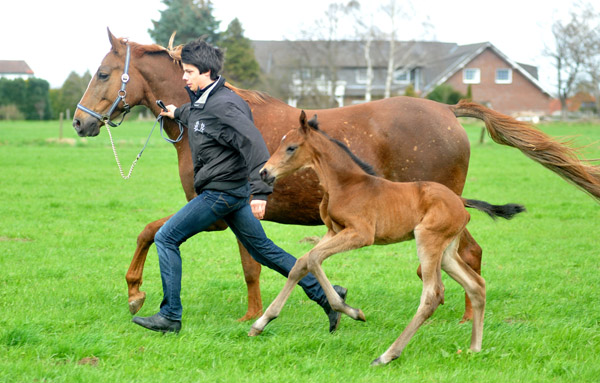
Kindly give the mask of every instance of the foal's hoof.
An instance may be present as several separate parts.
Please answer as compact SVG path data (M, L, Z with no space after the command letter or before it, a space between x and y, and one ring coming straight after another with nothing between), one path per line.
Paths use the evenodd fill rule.
M366 322L366 318L362 310L360 309L358 309L357 317L356 320L359 320L363 322Z
M140 292L141 297L137 298L130 299L129 304L129 310L132 315L136 314L141 308L145 302L146 294L145 292Z
M252 337L260 335L263 331L261 330L255 329L257 328L252 327L248 334L248 336Z
M381 357L378 358L372 361L370 365L373 366L375 366L383 365L388 364L382 361Z

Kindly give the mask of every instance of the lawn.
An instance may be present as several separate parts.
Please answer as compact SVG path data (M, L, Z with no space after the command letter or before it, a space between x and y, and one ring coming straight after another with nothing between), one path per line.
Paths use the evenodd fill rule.
M105 128L97 138L80 139L68 125L63 131L64 140L58 143L59 122L0 122L0 376L0 382L275 382L294 381L317 382L597 382L600 375L600 252L596 233L600 223L600 207L593 199L517 151L491 142L479 143L480 123L464 123L472 142L471 164L464 196L500 204L511 202L524 204L528 211L511 221L494 221L474 210L469 229L484 251L483 275L487 283L487 303L482 353L469 353L471 324L458 324L465 306L460 286L444 274L446 300L409 343L401 357L387 366L373 368L368 365L392 343L416 312L422 286L415 272L418 265L413 242L358 250L329 258L323 265L331 281L349 288L348 303L365 311L366 324L343 317L338 333L328 334L326 316L297 287L280 316L257 338L246 336L252 322L236 322L246 310L246 292L236 243L230 231L200 234L182 245L184 268L182 298L184 306L183 330L178 336L153 333L132 324L127 305L126 272L135 248L137 236L147 223L173 213L186 202L178 178L175 150L155 132L130 180L121 180ZM539 126L551 136L573 136L587 158L600 158L600 125L591 123L553 124ZM269 238L298 257L312 247L300 239L324 233L324 227L304 227L263 222ZM142 147L152 122L127 121L112 131L125 171ZM156 250L152 246L146 264L143 289L149 294L140 315L152 315L157 311L162 295ZM264 268L260 280L265 308L284 285L284 278Z

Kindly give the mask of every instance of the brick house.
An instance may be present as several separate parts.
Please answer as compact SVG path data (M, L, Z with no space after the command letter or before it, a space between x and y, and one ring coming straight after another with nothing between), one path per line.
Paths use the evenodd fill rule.
M473 100L488 105L498 111L513 115L526 112L541 115L549 114L551 96L538 81L536 67L514 62L489 42L466 45L438 42L411 41L407 42L396 42L394 61L395 67L390 95L403 95L410 84L419 96L424 97L438 85L448 84L463 94L467 94L467 87L471 85ZM365 42L359 41L253 41L255 56L263 73L280 81L280 97L287 98L288 103L295 106L316 93L335 99L338 106L364 102L367 85L367 58L365 54ZM388 62L389 41L373 41L369 50L372 72L371 99L378 99L384 96Z
M34 72L28 65L25 61L21 60L0 60L0 78L14 79L19 78L26 79L30 78L34 76Z

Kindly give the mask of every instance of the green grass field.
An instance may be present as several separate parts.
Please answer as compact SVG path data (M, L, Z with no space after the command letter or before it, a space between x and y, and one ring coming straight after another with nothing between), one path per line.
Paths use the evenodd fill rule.
M147 223L176 211L186 202L178 179L175 150L155 133L129 181L119 176L105 128L97 138L79 139L69 125L64 128L65 143L58 143L58 122L0 122L0 382L445 382L599 382L600 376L600 254L598 236L600 206L593 199L518 152L491 142L478 143L481 124L465 124L472 141L471 167L464 196L497 203L522 202L529 211L510 221L492 221L482 213L473 212L469 229L484 250L483 275L487 283L487 304L482 353L469 353L471 324L458 325L464 309L462 288L445 274L446 300L409 343L402 356L387 366L373 368L368 365L393 342L416 312L422 285L415 272L418 265L413 242L358 250L329 258L324 265L331 281L349 287L348 303L365 311L366 324L343 317L339 332L329 335L325 315L297 287L280 317L269 325L261 337L247 337L251 322L237 323L246 310L246 292L236 243L230 231L198 234L182 246L184 268L182 297L184 306L183 330L178 336L153 333L133 324L128 310L125 275L135 248L137 236ZM600 124L583 123L541 125L552 136L574 136L588 158L600 158ZM299 257L312 246L298 241L307 236L324 234L324 227L288 226L264 222L266 233L279 245ZM113 131L123 166L127 168L139 151L153 123L128 121ZM162 297L156 250L152 246L146 264L143 289L149 295L139 315L155 314ZM272 301L286 281L272 270L263 269L261 284L265 307Z

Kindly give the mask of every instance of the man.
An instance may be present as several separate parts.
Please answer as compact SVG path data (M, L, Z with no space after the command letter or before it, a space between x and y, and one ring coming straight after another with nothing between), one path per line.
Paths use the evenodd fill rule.
M155 236L155 243L157 248L164 296L158 313L149 317L134 317L133 322L151 330L163 332L178 332L181 328L182 306L180 298L182 269L179 246L189 238L205 229L218 220L223 219L255 260L287 277L296 261L294 257L275 245L265 234L259 221L264 217L268 195L273 189L260 179L259 170L270 157L262 136L254 125L249 105L236 94L224 86L225 80L218 75L223 66L224 56L222 51L201 40L196 40L185 45L182 50L181 59L184 72L183 79L192 102L178 108L171 104L160 114L180 121L187 126L194 167L194 186L198 196L189 202L165 223ZM324 309L328 317L331 333L337 329L341 314L332 310L317 280L311 273L299 282L307 295ZM345 299L348 290L340 286L333 286L341 298ZM248 204L251 193L252 201Z

